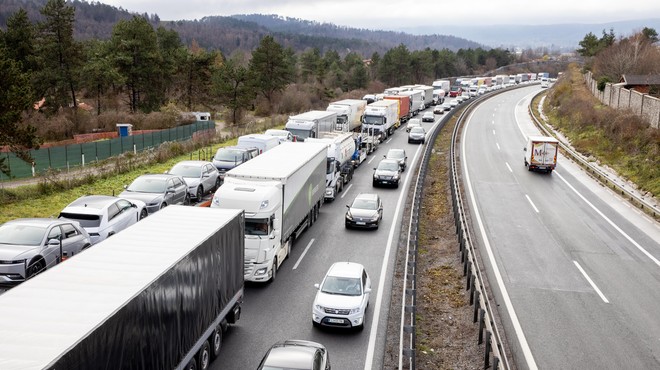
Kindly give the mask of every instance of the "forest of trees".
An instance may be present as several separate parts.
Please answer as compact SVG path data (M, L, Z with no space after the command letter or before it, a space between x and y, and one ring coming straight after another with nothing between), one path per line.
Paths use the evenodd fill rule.
M156 112L206 110L216 112L223 106L229 113L226 117L231 124L239 123L245 110L254 110L264 116L274 113L290 113L291 105L278 104L284 90L291 84L312 87L304 90L316 91L321 99L331 99L352 90L365 89L375 82L391 86L413 83L429 83L436 78L461 75L477 74L511 63L513 57L506 49L461 49L457 51L424 49L411 51L406 45L401 44L382 53L375 52L367 57L351 51L342 56L335 50L320 51L317 47L298 50L280 45L272 35L261 35L258 45L249 53L235 52L228 56L220 51L203 48L194 40L185 45L176 30L162 26L154 26L154 16L138 15L116 21L109 39L94 38L80 39L75 37L76 8L63 0L48 0L40 10L40 21L32 22L26 9L19 9L6 19L6 30L0 30L0 85L4 87L0 97L0 146L10 146L12 151L25 154L44 140L61 140L91 129L113 129L101 125L103 113L122 111L134 114ZM78 108L82 101L93 107L93 111L83 113ZM175 114L160 123L166 126L177 124ZM97 125L83 123L96 122L88 116L98 116ZM38 101L42 102L38 110L31 108ZM51 124L58 117L62 125Z

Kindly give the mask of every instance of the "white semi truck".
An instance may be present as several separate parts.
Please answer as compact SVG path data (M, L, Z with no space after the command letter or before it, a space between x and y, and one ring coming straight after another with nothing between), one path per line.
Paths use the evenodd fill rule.
M339 100L341 101L331 102L327 107L326 111L336 112L337 116L336 126L335 126L334 131L349 132L360 132L361 123L361 118L364 113L367 104L366 100L349 99Z
M363 130L371 133L376 136L379 136L379 142L383 141L393 134L395 125L399 122L398 110L399 102L395 100L383 99L367 105L363 119Z
M352 161L352 157L356 150L356 142L352 133L338 132L322 133L320 138L307 139L305 142L320 143L327 145L327 156L326 183L324 199L327 201L333 201L337 195L352 178L354 170L354 165Z
M246 281L263 282L275 280L277 269L288 256L294 240L317 219L324 198L325 184L327 144L317 143L293 143L285 142L238 167L227 172L224 183L216 190L211 204L212 208L239 208L245 211L245 248L244 277Z
M409 96L410 100L410 117L415 116L422 110L425 109L424 102L423 91L419 90L408 90L401 93L398 95Z
M334 130L337 120L337 113L329 111L310 111L294 116L290 116L285 126L285 129L291 132L297 141L303 141L309 137L317 137L322 132L330 132Z
M420 84L413 85L405 85L400 88L404 88L408 91L414 91L416 90L421 91L423 107L428 108L434 104L434 87Z
M524 162L529 171L544 171L550 174L555 168L557 163L557 159L559 143L555 138L543 136L529 136L528 139L527 145L524 149L525 154L524 158Z
M244 218L242 209L216 210L199 207L169 206L59 265L36 276L0 296L0 368L4 370L23 369L58 369L77 370L100 369L175 369L208 368L209 362L220 355L223 333L227 325L239 320L244 289L243 268Z

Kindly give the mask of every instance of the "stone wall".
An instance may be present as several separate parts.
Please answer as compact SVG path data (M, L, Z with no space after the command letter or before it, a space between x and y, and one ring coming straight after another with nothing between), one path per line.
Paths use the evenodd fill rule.
M660 122L660 99L632 90L625 89L617 84L607 83L603 92L599 91L597 87L597 81L593 79L591 71L585 74L585 81L588 88L592 93L596 97L604 104L616 109L629 109L634 113L645 119L652 128L659 128Z

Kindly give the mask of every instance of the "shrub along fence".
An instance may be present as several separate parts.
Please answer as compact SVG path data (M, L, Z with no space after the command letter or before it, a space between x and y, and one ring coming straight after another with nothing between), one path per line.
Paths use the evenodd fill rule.
M28 178L53 169L67 169L99 161L128 152L139 152L159 145L165 142L190 140L194 136L211 131L215 132L215 121L199 121L192 124L146 133L92 142L30 150L34 163L27 163L9 152L0 154L6 158L5 162L10 170L12 179ZM10 179L0 172L0 181Z

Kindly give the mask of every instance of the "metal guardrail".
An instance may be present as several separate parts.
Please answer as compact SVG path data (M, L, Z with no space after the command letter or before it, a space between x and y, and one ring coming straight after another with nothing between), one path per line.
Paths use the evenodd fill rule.
M479 324L478 344L485 343L484 354L484 369L491 367L500 370L510 370L509 362L503 347L503 340L494 321L494 313L486 292L483 274L477 260L468 225L459 178L458 159L455 148L460 130L463 122L474 107L489 97L512 90L508 88L501 91L496 91L475 99L462 111L452 134L452 141L450 149L450 180L452 195L452 202L461 259L464 265L463 275L466 276L466 290L470 291L470 305L474 306L473 322ZM404 357L407 361L407 369L415 370L416 363L416 308L417 302L416 273L418 252L419 216L424 189L424 179L427 173L429 161L435 141L442 128L452 117L457 110L452 110L446 114L428 139L421 162L414 189L407 243L406 260L404 266L399 358L399 370L404 368Z
M577 152L557 138L559 140L559 144L565 155L583 168L596 179L605 185L618 193L638 208L645 212L656 220L660 219L660 208L650 203L638 195L625 188L622 184L618 183L611 178L609 174L592 165ZM528 111L536 126L547 136L555 137L552 131L547 128L545 123L538 119L530 104ZM534 96L538 96L545 91L542 90Z

